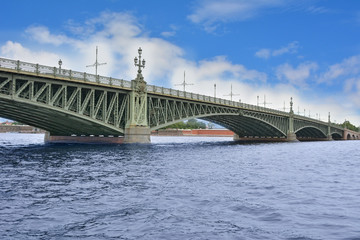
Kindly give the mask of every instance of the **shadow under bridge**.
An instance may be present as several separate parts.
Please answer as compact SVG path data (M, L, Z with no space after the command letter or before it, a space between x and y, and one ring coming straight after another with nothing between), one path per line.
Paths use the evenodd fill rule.
M275 123L268 122L265 120L254 117L245 116L241 115L216 115L212 116L200 118L201 119L218 124L232 131L240 137L266 137L277 138L286 137L286 130L283 128L288 126L285 118L283 120L279 117L279 123L277 127ZM281 121L284 125L282 127L280 124Z

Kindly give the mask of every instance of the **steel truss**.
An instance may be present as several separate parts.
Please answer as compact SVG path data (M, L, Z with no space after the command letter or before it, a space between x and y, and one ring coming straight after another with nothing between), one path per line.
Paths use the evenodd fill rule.
M130 87L109 85L96 82L83 81L76 79L65 79L50 75L44 76L38 76L17 71L7 72L3 70L0 74L0 116L18 121L47 130L53 135L111 135L116 136L123 135L127 124L131 118L131 94L132 90ZM186 119L199 118L221 125L233 131L241 137L286 137L289 130L289 113L246 104L236 104L232 102L196 96L195 100L193 94L175 95L165 91L157 92L147 91L147 105L141 116L134 116L139 119L143 116L147 116L147 123L152 131ZM309 138L325 138L331 135L342 136L344 130L340 127L334 125L294 114L294 131L298 137Z
M59 81L16 74L8 74L0 73L0 92L1 98L0 106L1 116L5 117L35 126L50 131L52 135L122 135L126 120L126 110L129 101L128 92L123 90L107 88L86 84L82 84L64 81Z

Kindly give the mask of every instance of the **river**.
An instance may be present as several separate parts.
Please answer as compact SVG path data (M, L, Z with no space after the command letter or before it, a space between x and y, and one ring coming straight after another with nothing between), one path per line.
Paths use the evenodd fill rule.
M200 239L360 239L360 141L303 142L299 143L236 144L231 138L205 137L152 137L152 144L146 145L137 144L109 145L45 144L41 134L8 134L0 134L0 239Z

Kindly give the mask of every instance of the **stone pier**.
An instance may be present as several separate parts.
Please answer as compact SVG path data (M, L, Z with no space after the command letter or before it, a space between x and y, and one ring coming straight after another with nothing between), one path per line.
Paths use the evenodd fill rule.
M126 128L125 131L124 143L149 143L151 142L150 138L151 132L149 127L129 127L131 128Z
M98 144L120 144L124 143L124 137L120 137L100 136L53 136L48 132L46 132L44 138L44 142L47 143L69 143Z

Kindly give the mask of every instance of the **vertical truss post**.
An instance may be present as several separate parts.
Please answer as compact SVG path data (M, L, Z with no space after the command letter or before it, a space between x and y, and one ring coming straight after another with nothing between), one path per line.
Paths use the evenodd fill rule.
M150 143L150 129L148 123L147 110L148 112L147 103L147 92L146 83L142 74L142 70L145 66L145 62L144 58L141 62L141 55L142 51L140 47L138 50L139 56L139 60L136 56L134 60L136 66L138 66L138 70L137 77L131 81L131 86L132 90L129 94L129 99L130 99L128 111L128 116L125 128L125 134L124 143Z

